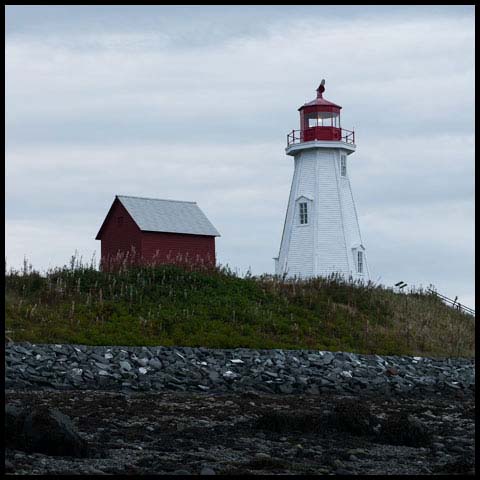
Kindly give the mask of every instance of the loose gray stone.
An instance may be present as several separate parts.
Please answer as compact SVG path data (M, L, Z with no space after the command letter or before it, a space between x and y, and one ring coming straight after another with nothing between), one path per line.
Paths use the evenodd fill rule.
M95 362L95 366L101 370L108 370L112 367L110 365L98 362Z
M136 363L142 367L146 367L149 363L149 360L146 358L138 358L137 360L136 358Z
M340 352L285 350L216 349L169 347L90 347L79 345L33 345L22 343L5 346L5 388L85 388L89 387L122 388L122 383L129 383L132 388L163 390L203 390L208 387L207 382L214 386L216 392L254 390L264 392L317 394L321 391L340 394L362 392L389 395L402 395L408 392L419 392L441 394L451 394L458 397L474 394L475 385L474 362L470 359L435 359L393 356L363 355ZM384 373L388 367L397 374L388 376Z
M162 364L160 360L157 359L159 358L151 358L148 363L148 365L152 368L157 370L162 369Z
M212 468L208 467L203 467L200 472L200 475L216 475L215 471Z
M294 389L292 385L293 384L287 383L286 384L282 384L278 387L280 392L285 394L289 394L293 393Z
M125 361L120 361L119 366L120 364L121 369L128 371L130 371L132 368L131 364L127 361L123 360Z

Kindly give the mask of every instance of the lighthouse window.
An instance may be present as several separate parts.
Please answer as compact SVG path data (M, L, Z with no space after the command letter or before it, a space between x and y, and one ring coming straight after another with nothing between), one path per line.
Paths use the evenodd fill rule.
M340 163L341 169L341 176L346 176L346 169L347 171L346 162L346 155L341 155Z
M308 123L308 128L317 127L331 127L340 128L340 119L338 113L326 112L317 112L315 113L308 114L306 118Z
M363 273L363 253L362 251L358 251L357 253L358 267L358 273Z
M307 204L306 202L301 202L303 203L299 203L300 212L300 224L306 224L308 223L308 219Z
M339 115L334 115L332 118L332 126L336 128L339 128Z

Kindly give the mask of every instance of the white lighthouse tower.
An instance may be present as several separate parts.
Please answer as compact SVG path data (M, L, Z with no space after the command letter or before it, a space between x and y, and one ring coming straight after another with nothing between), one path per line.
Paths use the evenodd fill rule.
M283 276L307 278L318 276L328 276L335 273L346 278L369 280L369 274L364 246L361 236L349 178L348 158L356 149L354 132L342 129L340 121L340 111L342 107L326 100L323 96L325 82L323 79L317 91L317 98L299 108L300 114L300 130L294 130L287 135L286 154L294 157L294 171L279 254L275 259L275 273Z

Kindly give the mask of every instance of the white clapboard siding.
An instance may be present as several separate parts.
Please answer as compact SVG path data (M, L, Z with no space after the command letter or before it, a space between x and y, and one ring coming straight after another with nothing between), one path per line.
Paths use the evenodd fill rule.
M357 215L350 184L347 160L347 176L341 176L340 165L340 154L351 154L354 148L342 148L342 142L336 142L335 146L313 146L306 145L288 153L294 156L294 172L279 254L275 262L275 270L277 274L289 277L297 276L304 278L315 276L327 276L333 273L338 273L346 277L368 279L368 270L363 242L361 238ZM298 201L307 202L309 221L307 225L300 225ZM360 275L357 271L357 252L360 247L364 253L364 273Z

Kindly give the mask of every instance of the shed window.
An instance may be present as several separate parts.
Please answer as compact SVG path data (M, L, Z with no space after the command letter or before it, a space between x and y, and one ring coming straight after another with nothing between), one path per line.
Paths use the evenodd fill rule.
M347 167L346 164L347 159L346 155L341 154L340 163L341 176L346 176Z
M357 263L358 273L363 273L363 253L362 251L358 251L357 254Z
M307 204L306 202L303 202L299 203L300 225L301 224L307 224L308 222L308 215Z

